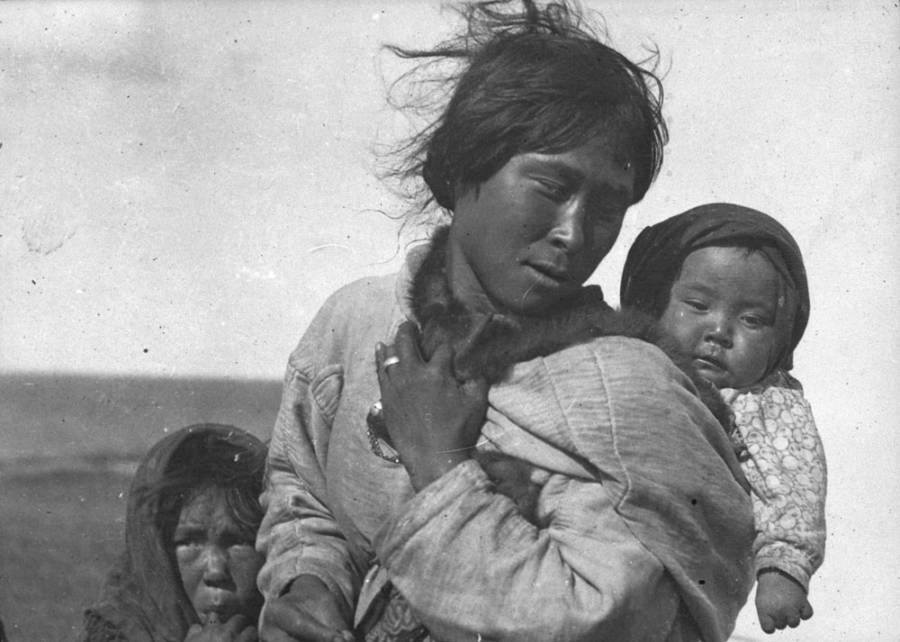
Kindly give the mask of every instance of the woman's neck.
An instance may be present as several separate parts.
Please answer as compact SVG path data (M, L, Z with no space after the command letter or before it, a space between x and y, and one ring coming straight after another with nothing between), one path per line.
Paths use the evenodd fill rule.
M478 314L492 314L500 312L495 304L487 294L483 286L459 247L452 243L447 243L445 250L445 262L444 267L447 285L451 296L471 312Z

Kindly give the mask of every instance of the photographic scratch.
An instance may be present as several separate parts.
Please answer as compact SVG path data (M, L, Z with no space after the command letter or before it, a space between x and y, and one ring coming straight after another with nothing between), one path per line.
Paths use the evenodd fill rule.
M307 252L312 253L327 249L341 249L352 252L352 249L347 245L332 243L324 244L312 247Z

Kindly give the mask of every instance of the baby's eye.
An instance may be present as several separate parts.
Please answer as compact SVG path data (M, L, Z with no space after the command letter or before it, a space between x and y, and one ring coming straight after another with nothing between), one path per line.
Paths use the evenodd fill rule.
M705 311L708 309L708 305L703 301L695 299L686 299L684 302L687 306L695 310L700 311Z
M755 315L746 315L742 317L744 322L748 327L755 329L765 327L772 324L766 317Z

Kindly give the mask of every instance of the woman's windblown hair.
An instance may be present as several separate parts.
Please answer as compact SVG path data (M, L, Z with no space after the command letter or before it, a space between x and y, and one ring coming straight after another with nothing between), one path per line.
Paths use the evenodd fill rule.
M387 48L402 58L423 60L421 64L397 82L417 80L418 98L400 107L432 107L437 102L444 105L440 115L397 150L403 156L400 165L390 174L403 180L425 179L412 194L422 212L433 202L452 212L458 190L484 183L515 155L523 153L561 153L581 146L594 137L605 137L615 154L635 166L634 203L641 199L658 173L668 133L661 112L663 89L654 71L658 55L654 50L646 61L636 64L605 43L605 29L591 29L579 10L562 1L541 6L531 0L516 2L494 0L466 4L457 9L467 25L462 33L432 49L420 50L391 46ZM441 63L456 63L455 71L438 73Z

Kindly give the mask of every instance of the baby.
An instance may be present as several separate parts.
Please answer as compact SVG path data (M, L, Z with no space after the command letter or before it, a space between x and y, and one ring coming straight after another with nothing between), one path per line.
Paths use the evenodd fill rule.
M792 354L805 329L809 312L808 286L801 254L795 240L776 220L752 209L720 203L697 207L643 230L630 250L622 277L621 306L637 308L659 319L661 335L691 361L698 374L716 386L734 413L734 434L742 468L751 486L757 536L754 547L757 582L756 607L761 628L768 634L788 626L794 627L814 614L807 598L810 577L823 561L825 534L826 467L822 445L800 383L788 374L792 366Z

